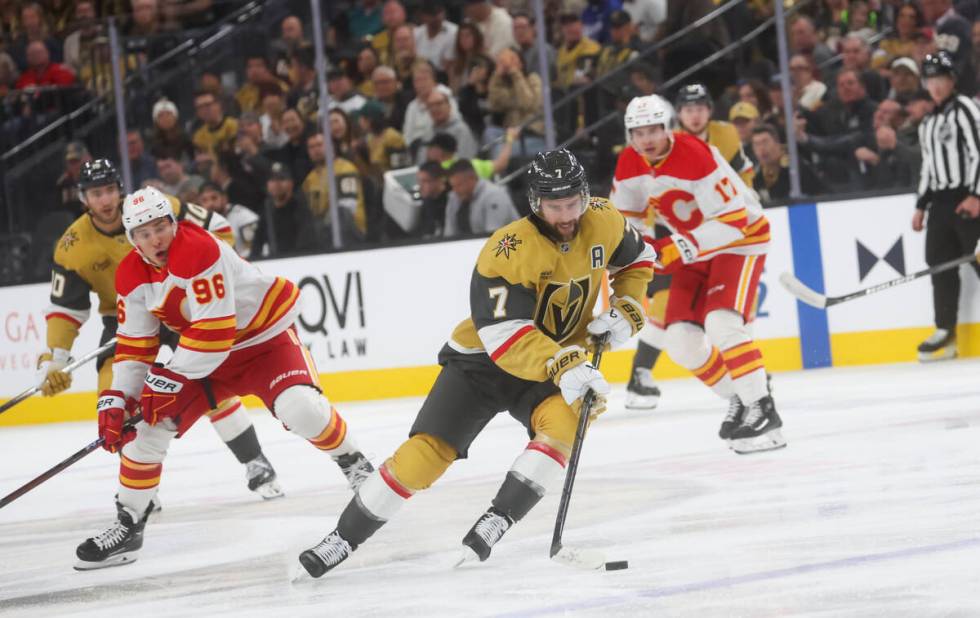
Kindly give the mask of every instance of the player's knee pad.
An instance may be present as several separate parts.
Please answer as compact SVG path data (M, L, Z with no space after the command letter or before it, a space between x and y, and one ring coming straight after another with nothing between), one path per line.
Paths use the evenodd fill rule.
M308 385L294 385L285 389L278 395L273 404L275 415L289 430L307 439L312 439L319 435L330 422L332 415L330 404L318 390Z
M639 332L639 337L642 342L650 346L659 350L665 349L666 341L666 331L661 327L647 321Z
M123 446L122 452L123 456L133 461L147 464L152 463L161 463L164 459L171 441L176 435L176 431L169 419L151 426L146 423L140 423L137 428L137 435L135 439Z
M697 368L704 364L711 354L711 347L707 340L705 332L699 325L689 322L675 322L666 329L666 350L673 361L682 366L689 369Z
M113 374L112 368L113 364L112 359L109 359L98 369L98 386L99 392L110 389L112 384Z
M430 434L419 433L406 440L385 463L388 471L404 486L414 492L426 489L434 483L444 473L457 457L455 449L443 440Z
M742 315L732 310L720 309L709 312L705 318L705 332L712 344L720 350L724 351L751 340L751 336Z
M534 441L543 443L557 450L567 457L570 453L578 423L578 416L558 393L547 398L536 407L531 416L531 427L534 434Z

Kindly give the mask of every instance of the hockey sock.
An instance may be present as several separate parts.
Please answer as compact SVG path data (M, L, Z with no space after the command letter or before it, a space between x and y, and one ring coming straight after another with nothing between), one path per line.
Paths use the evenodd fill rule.
M331 405L329 421L319 434L307 440L320 450L331 452L331 455L337 455L346 454L346 452L338 452L344 443L347 436L347 425L343 418L342 418Z
M368 477L360 487L357 493L344 510L337 524L337 531L354 548L362 544L398 512L402 506L413 494L411 490L400 483L388 470L386 463Z
M754 341L749 341L724 350L722 354L728 371L731 376L734 389L740 400L747 405L760 399L768 394L767 381L763 358L760 351Z
M731 377L728 372L723 356L716 348L712 347L710 356L707 361L699 367L692 369L692 373L706 385L722 398L726 399L730 399L735 392Z
M661 352L660 349L640 340L638 343L637 350L634 356L632 368L634 372L639 368L648 370L652 370Z
M565 456L555 448L537 440L532 440L514 462L492 502L492 506L514 522L520 521L542 498L547 488L564 470L566 461Z
M245 464L253 460L262 454L261 446L258 441L255 429L251 426L239 435L231 440L226 442L226 445L235 456L240 463Z
M162 473L162 463L143 463L132 460L123 455L120 459L120 465L119 478L120 486L117 496L118 503L129 508L141 516L146 511L147 507L157 491Z

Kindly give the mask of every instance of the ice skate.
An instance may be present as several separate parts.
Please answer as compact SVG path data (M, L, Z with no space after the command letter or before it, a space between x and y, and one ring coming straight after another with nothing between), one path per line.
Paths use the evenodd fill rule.
M359 451L356 451L351 453L335 457L334 460L340 468L342 472L347 479L349 487L356 492L361 485L374 471L374 467L366 457Z
M918 358L920 362L930 362L955 358L957 355L955 332L945 329L936 329L934 333L930 336L918 346Z
M767 396L749 405L742 422L731 434L731 447L736 453L743 454L773 450L785 447L786 443L781 434L782 423L771 397Z
M636 367L627 386L625 405L626 409L650 411L655 409L659 401L661 393L652 376L651 370L640 367Z
M259 495L265 500L269 500L282 497L284 494L277 480L277 476L275 471L268 459L262 454L261 454L246 464L246 473L248 488Z
M151 502L141 520L134 511L117 502L117 522L101 533L88 539L78 546L76 553L78 560L75 565L75 570L93 570L126 564L136 560L143 543L143 531L146 521L145 517L154 506Z
M746 409L737 395L734 395L730 398L728 411L719 429L719 437L724 440L730 441L734 431L742 422Z
M455 566L459 567L468 562L485 561L490 555L493 546L498 542L513 523L507 516L492 507L481 516L462 540L463 546L460 557Z
M305 570L314 578L320 577L344 561L353 553L354 549L337 531L333 531L314 547L301 553L299 560Z

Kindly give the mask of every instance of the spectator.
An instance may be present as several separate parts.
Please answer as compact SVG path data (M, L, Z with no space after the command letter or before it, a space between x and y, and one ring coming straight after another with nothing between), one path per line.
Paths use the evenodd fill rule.
M815 113L804 113L805 122L796 128L798 140L802 150L821 159L820 164L827 180L844 190L857 188L857 162L853 155L855 150L861 143L866 143L873 133L873 116L876 106L868 97L858 72L853 69L841 69L837 75L837 97ZM806 128L812 120L815 124L809 132Z
M650 64L640 61L630 67L629 72L629 87L636 96L648 96L657 92L657 87L655 74L655 70Z
M460 159L453 164L449 170L449 182L452 189L448 198L442 236L449 237L474 234L488 234L520 217L505 189L488 181L478 177L471 163L465 159Z
M274 69L277 76L289 83L296 83L296 75L293 63L293 56L298 48L307 43L304 36L302 22L295 15L288 15L280 24L280 37L271 41L270 46L271 55L274 60Z
M417 175L417 179L421 200L420 215L412 235L429 238L442 236L448 197L448 190L446 178L447 172L442 165L433 161L427 161L420 166Z
M24 71L31 66L28 49L31 43L39 42L44 44L51 62L59 65L63 59L63 49L61 41L50 34L44 9L39 2L27 2L20 9L20 34L14 40L9 49L9 53L18 66L19 70Z
M81 169L84 163L93 160L84 143L77 141L67 143L64 156L65 166L64 171L56 182L56 187L60 197L60 208L71 213L74 218L80 216L86 211L79 199L78 183L80 176Z
M427 102L427 110L431 119L431 128L425 139L430 141L436 133L445 133L453 136L457 142L459 157L470 158L476 155L478 148L477 142L469 128L459 115L452 113L450 96L436 88L430 92ZM426 159L424 149L419 152L417 159L420 163Z
M380 184L384 172L408 166L412 163L404 139L400 132L385 123L383 106L375 101L369 101L361 110L358 115L358 123L363 139L364 146L367 150L371 176Z
M338 108L349 114L357 111L366 103L366 99L355 91L353 82L348 74L343 70L338 68L327 71L327 81L330 97L330 109Z
M622 8L629 13L633 22L637 25L639 38L644 45L650 45L656 37L659 26L667 19L667 0L624 0Z
M933 26L935 43L938 50L946 51L953 59L957 73L957 91L967 96L975 95L976 79L975 67L973 65L972 29L970 23L955 11L951 0L921 0L923 15L927 25Z
M161 13L165 28L176 31L205 27L214 21L213 4L214 0L161 0Z
M911 187L916 186L921 160L921 155L916 144L899 143L897 128L903 123L904 110L898 102L890 99L881 102L874 114L873 121L875 132L872 140L855 151L855 157L859 163L859 168L862 178L862 188L867 190L882 189L890 189L900 186Z
M454 48L453 58L447 68L449 84L453 91L458 91L469 82L469 72L478 58L486 58L484 38L482 32L474 25L470 23L463 23L458 28Z
M485 56L479 56L473 59L472 64L467 73L467 82L458 91L458 103L459 113L474 135L482 135L486 127L489 90L489 81L493 67L493 62Z
M289 139L283 146L276 149L270 149L268 155L271 160L283 163L284 169L288 169L293 175L294 185L300 186L312 167L308 154L306 140L307 129L306 122L295 108L289 108L282 114L282 126Z
M236 148L235 153L237 157L236 165L230 171L241 178L251 181L251 185L257 189L257 193L264 194L272 163L271 158L267 156L266 152L262 147L261 139L256 139L253 133L248 130L240 129L236 142ZM245 204L251 207L255 205L255 202Z
M381 0L358 0L355 4L347 10L347 28L352 39L360 41L379 33L383 30Z
M517 127L510 127L507 132L503 147L494 160L478 159L470 159L470 163L479 177L488 180L492 179L495 175L503 173L509 164L512 147L520 132ZM457 160L457 143L455 138L451 135L443 133L437 133L426 145L426 159L440 164L447 171Z
M219 103L224 112L228 112L235 109L237 105L233 95L227 92L217 72L209 70L205 70L199 75L197 88L194 92L207 92L213 94Z
M806 54L794 54L789 60L789 65L790 76L793 87L793 97L795 106L810 111L815 111L823 104L827 91L827 86L816 78L816 68L811 57Z
M318 249L317 225L303 193L294 191L294 174L283 162L274 162L271 167L266 189L267 196L248 258L253 260L263 257L276 257L314 252Z
M696 64L728 44L729 36L724 19L714 19L690 32L680 39L675 41L665 49L663 57L663 79L668 80L687 68ZM716 6L713 0L668 0L667 19L663 22L658 36L660 40L693 24L698 20L715 10ZM707 83L711 92L721 92L724 86L731 82L725 61L717 61L698 71L689 78Z
M614 71L620 66L636 58L640 44L635 34L635 27L628 12L616 9L609 17L609 42L601 48L597 61L596 77L601 80L604 76ZM628 76L620 73L602 82L601 91L590 93L591 100L590 105L600 104L598 108L590 110L589 123L595 120L594 116L605 113L614 108L617 95L621 92L628 82Z
M154 105L152 109L152 117L154 125L151 131L149 139L151 154L155 157L159 157L159 153L164 151L175 154L178 158L188 158L192 156L193 146L191 139L182 128L178 122L178 109L173 102L165 98L161 98Z
M933 111L935 104L927 91L921 89L905 98L904 109L906 119L905 123L900 130L902 142L912 145L919 146L919 141L918 128L924 117Z
M159 185L160 190L166 193L177 197L183 201L191 201L184 198L190 195L196 195L199 191L204 182L203 178L197 175L186 175L184 164L176 154L164 151L157 154L157 166Z
M246 170L239 156L232 152L222 152L217 155L212 162L209 181L221 188L231 203L240 204L254 211L261 209L265 196L265 175Z
M395 29L407 22L406 13L404 7L398 0L387 0L382 7L382 21L384 28L371 38L371 43L377 52L382 64L392 66L394 60L393 45Z
M878 72L871 69L871 49L865 38L852 33L844 36L841 42L842 68L858 71L869 98L877 101L883 100L887 93L887 83Z
M756 107L761 117L765 117L771 114L773 105L768 93L768 90L763 82L754 78L739 81L737 84L737 101L749 103Z
M52 62L45 42L38 40L29 42L26 49L27 67L21 74L16 83L16 89L21 90L31 87L38 87L49 86L66 87L75 83L75 76L70 69L59 63Z
M451 115L458 115L458 107L450 89L443 85L437 83L435 70L429 62L419 61L414 67L412 72L415 97L406 108L402 132L403 136L411 151L416 151L422 141L432 135L432 119L428 112L428 102L430 94L437 89L442 91L450 99Z
M175 38L164 25L161 14L158 0L132 0L132 13L124 42L125 47L128 52L138 54L141 58L141 65L151 61L169 51L175 44Z
M337 202L341 236L345 244L363 240L367 233L367 216L362 185L358 168L349 160L337 155L334 159L333 172L338 194ZM317 224L319 237L324 240L330 237L332 222L330 216L330 194L327 181L325 141L322 133L311 133L307 139L308 156L314 165L301 186Z
M797 15L791 22L789 34L789 43L790 51L795 54L804 54L810 56L818 69L827 65L834 57L834 53L819 38L812 19L804 15Z
M817 6L816 27L825 43L830 49L835 50L839 48L840 39L847 31L848 0L825 0Z
M248 135L260 148L264 146L264 128L262 120L260 116L252 112L244 112L239 119L239 133L236 137L236 149L240 148L237 139L243 134Z
M465 13L468 21L474 23L482 34L486 47L486 53L494 58L502 49L515 46L513 35L512 19L507 10L494 5L488 0L466 0Z
M360 173L367 174L370 166L367 159L367 151L359 152L355 149L354 128L348 115L339 108L335 108L329 112L329 128L335 154L339 157L343 157L353 163ZM310 143L308 138L307 143L308 148Z
M846 22L848 34L854 34L868 41L877 33L878 27L878 12L871 12L871 8L867 0L850 0L848 5Z
M246 54L245 61L245 82L239 89L235 95L235 100L241 112L256 112L260 110L262 105L262 93L266 91L276 91L282 93L288 89L286 85L276 78L270 69L268 61L263 52L252 51Z
M734 125L743 148L743 151L754 164L756 162L753 154L751 150L751 137L754 130L758 125L759 113L757 109L753 104L743 101L739 101L729 109L729 121Z
M921 80L920 71L918 65L912 58L906 57L899 57L894 60L891 65L890 76L890 90L888 94L888 98L893 99L910 96L921 88Z
M488 126L484 135L484 142L488 143L497 140L493 151L495 157L502 147L498 139L504 136L505 128L522 126L524 122L539 114L542 109L541 80L539 75L526 73L520 56L514 50L506 49L498 55L495 70L489 81L488 109L493 114L501 117L500 126ZM517 147L518 154L530 156L546 148L542 136L544 132L543 120L539 117L524 130L524 135ZM460 156L466 158L474 156L465 154L461 149Z
M139 188L143 187L143 183L147 180L154 177L157 171L156 161L151 155L146 152L144 141L140 130L136 128L129 128L127 131L127 155L129 159L133 189Z
M259 216L251 210L241 204L231 203L224 189L219 185L213 182L207 182L200 188L199 199L200 205L209 210L218 213L227 219L233 230L235 242L234 248L239 255L245 258L249 257L259 222Z
M194 96L194 104L197 117L201 124L199 128L193 134L192 141L196 147L212 151L232 148L238 131L238 123L236 119L226 115L221 101L211 92L201 90Z
M753 180L753 187L760 197L764 205L769 206L773 201L788 199L790 192L789 165L782 146L777 129L771 125L764 124L754 128L751 140L751 148L758 163L758 168ZM800 159L799 164L801 191L804 195L814 195L819 192L820 184L817 178L807 163Z
M392 51L392 60L390 64L396 71L397 76L403 83L411 78L411 68L418 59L416 52L414 32L413 27L409 24L403 24L395 29L393 36Z
M14 87L19 77L19 73L16 64L7 52L0 52L0 97L6 97Z
M384 111L384 116L386 124L397 129L402 129L404 125L405 112L411 100L411 96L402 89L393 68L386 66L378 66L371 75L371 79L375 94L375 100L380 103Z
M916 37L925 25L924 16L917 2L905 2L898 7L895 20L894 28L890 35L879 42L879 49L886 54L886 61L890 62L900 57L912 56L916 48Z
M287 106L296 109L306 120L313 120L316 116L319 107L318 100L318 89L316 81L315 56L315 51L312 45L304 44L296 48L291 58L292 68L294 79L286 101Z
M421 25L415 27L414 32L415 48L419 56L427 60L440 69L445 70L453 58L458 26L445 19L445 9L444 4L436 0L425 0L419 10Z
M70 68L76 75L80 73L83 64L89 60L93 44L101 32L101 25L97 19L96 7L94 0L81 0L74 5L73 32L66 37L64 45L64 64Z
M517 45L517 49L520 54L527 72L536 74L540 76L545 75L540 64L539 46L537 40L537 35L534 17L526 12L519 12L514 14L512 19L514 39ZM546 78L552 80L556 77L556 51L548 42L544 41L547 69Z
M560 18L562 37L562 43L558 50L557 59L557 76L556 85L560 88L567 90L587 83L594 73L596 60L600 50L599 43L585 36L583 32L583 25L578 13L563 13Z
M282 116L287 108L286 103L281 93L271 91L264 94L262 98L262 114L256 118L262 129L257 141L269 148L278 148L282 146L289 140L282 126ZM251 120L254 114L246 111L239 120L239 125L245 121L246 116Z
M374 71L381 63L376 50L371 45L363 45L356 55L356 68L357 80L356 91L361 95L368 99L375 97L375 91L371 77Z

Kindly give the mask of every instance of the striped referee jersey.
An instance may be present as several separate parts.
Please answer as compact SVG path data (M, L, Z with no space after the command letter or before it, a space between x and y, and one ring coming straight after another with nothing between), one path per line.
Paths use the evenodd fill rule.
M965 189L971 194L980 196L980 110L975 102L967 96L957 94L951 97L924 118L919 127L919 135L922 152L922 164L918 192L917 208L923 209L930 204L935 192L959 189Z

